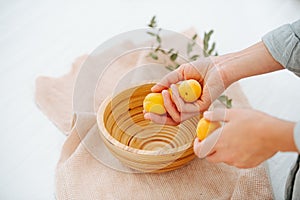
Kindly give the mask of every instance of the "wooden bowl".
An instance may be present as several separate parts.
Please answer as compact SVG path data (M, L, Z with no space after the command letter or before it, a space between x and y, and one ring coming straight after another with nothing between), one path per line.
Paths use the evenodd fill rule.
M150 89L154 84L150 83L138 86L125 90L114 97L106 99L101 105L97 114L97 122L100 130L100 134L105 144L112 154L121 161L124 165L137 170L145 172L163 172L176 169L186 164L195 158L193 151L193 142L196 135L196 126L199 118L195 117L182 123L178 126L160 125L144 119L143 114L143 101L145 96L152 91Z

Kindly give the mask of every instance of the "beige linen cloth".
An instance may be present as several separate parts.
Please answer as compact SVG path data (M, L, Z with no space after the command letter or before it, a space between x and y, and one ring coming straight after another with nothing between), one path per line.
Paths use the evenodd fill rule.
M75 60L69 73L59 78L43 77L39 77L36 81L36 91L35 98L37 104L43 113L63 132L68 136L62 148L61 156L57 165L55 180L56 195L57 199L91 200L106 199L149 199L153 200L160 199L256 199L272 199L273 197L266 167L262 165L252 169L239 169L222 164L213 164L197 158L189 164L177 170L160 174L128 173L115 170L98 161L86 146L83 141L94 141L100 138L93 135L89 135L89 130L96 125L95 117L90 116L85 119L85 123L81 123L80 129L85 131L85 135L79 135L78 130L75 126L77 120L72 109L72 98L75 80L82 64L88 56L82 56ZM114 84L120 77L138 63L142 63L145 58L144 53L137 52L129 57L120 60L113 64L118 68L112 68L106 75L97 88L95 110L97 109L104 97L110 94ZM247 100L237 83L229 87L226 92L233 100L233 107L249 107ZM105 54L113 50L111 49L103 53L98 60L105 59ZM124 42L124 47L134 44Z

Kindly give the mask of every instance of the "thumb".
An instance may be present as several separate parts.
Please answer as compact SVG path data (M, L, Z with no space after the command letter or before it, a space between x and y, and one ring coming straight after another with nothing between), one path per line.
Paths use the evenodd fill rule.
M204 112L203 117L209 121L219 121L228 122L230 119L231 114L231 110L230 109L222 108L218 108L212 111L208 111Z
M220 136L222 129L223 128L220 128L216 130L205 139L204 140L200 142L198 138L195 139L194 144L194 153L200 158L204 158L209 155L213 154L215 151L215 149L214 148Z
M178 69L169 73L165 76L162 79L162 80L151 88L152 92L160 92L164 89L168 88L172 85L170 84L175 84L180 81L184 80L184 78L182 74L181 68L178 68Z

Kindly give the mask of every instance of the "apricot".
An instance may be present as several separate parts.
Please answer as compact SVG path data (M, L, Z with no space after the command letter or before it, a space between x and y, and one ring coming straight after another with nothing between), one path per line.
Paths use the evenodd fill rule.
M184 101L189 102L193 102L197 100L200 97L202 90L201 86L198 81L191 79L190 80L186 80L176 85L178 87L178 91L180 96ZM161 115L166 114L166 110L164 106L164 103L163 98L161 93L149 93L145 98L143 102L143 107L145 111L145 112L149 112ZM172 92L171 88L168 88L168 91L172 99Z
M164 103L163 98L161 93L149 93L145 98L143 102L143 107L146 112L149 112L157 114L162 115L166 113L166 111L164 107Z
M204 118L203 118L199 120L196 131L197 132L197 136L200 141L204 140L207 136L220 127L221 127L221 126L220 122L213 122L209 121Z
M193 79L188 80L182 81L178 87L178 90L181 97L185 102L193 102L197 100L201 95L202 90L201 86L199 82Z

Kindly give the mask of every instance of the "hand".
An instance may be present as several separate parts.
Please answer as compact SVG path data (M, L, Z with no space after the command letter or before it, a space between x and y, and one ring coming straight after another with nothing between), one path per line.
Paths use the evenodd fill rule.
M210 105L229 85L224 79L224 73L221 67L215 66L212 60L214 58L207 58L202 60L201 60L190 63L182 64L179 68L165 76L159 83L152 87L152 92L162 92L164 100L164 105L168 114L163 116L150 113L145 113L144 117L153 121L157 123L161 123L173 125L176 125L185 120L192 117L197 115L201 112L207 110ZM195 102L191 103L186 103L179 95L177 87L174 85L180 81L187 80L192 79L198 80L202 87L202 94L199 100ZM171 87L172 91L172 99L167 89Z
M241 168L249 168L257 166L262 162L271 157L278 151L297 151L293 138L293 131L295 123L284 121L254 110L244 109L215 109L217 110L205 112L204 117L211 121L221 121L225 122L225 125L213 132L211 136L216 137L215 133L220 135L215 145L207 156L207 160L214 163L221 162ZM210 136L201 142L199 142L197 138L194 143L194 151L196 155L200 155L205 146L206 140L209 140Z
M181 65L178 69L168 74L157 84L152 88L152 92L162 92L164 100L164 104L168 114L165 116L161 116L150 113L145 113L144 117L158 123L163 123L172 125L176 125L183 121L204 111L207 110L211 103L232 83L246 77L257 75L284 69L283 66L274 59L269 52L263 42L258 43L241 51L220 56L206 58L194 62ZM171 98L167 91L162 91L169 88L173 84L186 79L194 79L199 81L203 88L203 91L200 99L193 103L186 103L180 98L176 86L172 88L174 98Z

